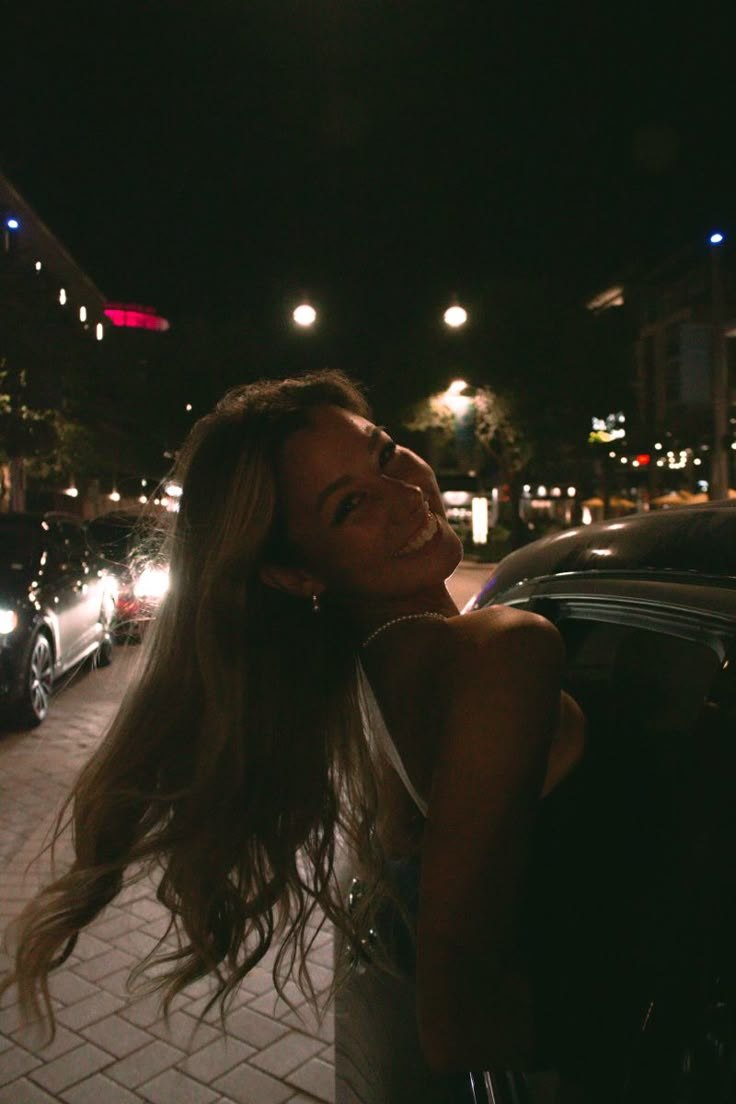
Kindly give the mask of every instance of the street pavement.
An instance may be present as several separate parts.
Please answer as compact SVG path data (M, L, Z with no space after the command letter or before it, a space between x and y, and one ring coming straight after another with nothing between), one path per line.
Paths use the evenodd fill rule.
M125 889L81 937L70 959L53 976L50 989L58 1026L54 1041L45 1047L39 1032L20 1023L14 990L5 994L0 1005L0 1104L139 1104L330 1104L334 1099L333 1015L329 1009L320 1022L292 982L285 990L293 1008L274 993L270 971L272 955L246 977L233 1003L224 1033L214 1010L198 1022L212 988L208 981L198 982L176 998L168 1026L161 1017L158 997L126 989L130 968L154 947L168 926L165 911L156 900L153 883L145 880ZM58 688L47 720L37 730L0 735L0 928L3 932L35 890L49 879L49 853L39 858L72 781L99 742L136 671L141 652L137 646L118 647L110 668L78 671ZM309 959L313 982L320 992L327 988L332 976L332 935L326 928L317 934ZM460 609L490 571L488 565L463 564L449 583ZM8 957L0 954L0 970L8 967ZM60 866L68 849L68 842L60 850Z

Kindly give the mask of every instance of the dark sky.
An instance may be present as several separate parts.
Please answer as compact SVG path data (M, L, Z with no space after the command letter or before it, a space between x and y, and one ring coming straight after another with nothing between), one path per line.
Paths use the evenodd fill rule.
M731 4L698 8L683 22L675 5L507 4L462 0L246 0L31 3L3 12L0 165L109 297L155 304L173 320L184 315L278 316L285 302L303 290L325 309L379 329L385 320L440 310L454 291L472 301L486 283L506 274L541 277L572 298L587 294L631 262L657 259L717 225L733 227L736 197L734 17Z

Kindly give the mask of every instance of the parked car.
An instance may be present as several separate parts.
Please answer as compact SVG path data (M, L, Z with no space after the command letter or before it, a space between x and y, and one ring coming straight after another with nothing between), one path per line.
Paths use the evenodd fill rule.
M568 530L539 540L503 558L463 613L500 603L542 614L556 624L567 647L566 688L584 708L587 724L585 756L568 777L541 802L530 862L528 892L518 924L535 1000L539 1050L532 1070L437 1076L430 1072L418 1046L412 969L392 975L372 965L371 930L351 949L336 938L336 959L350 953L355 973L337 993L335 1004L336 1100L378 1104L401 1099L447 1104L547 1104L556 1098L560 1075L581 1081L577 1099L604 1104L681 1100L701 1104L736 1099L736 878L733 861L736 839L736 502L638 515ZM418 870L392 863L389 872L406 902L417 892Z
M500 603L542 614L557 626L567 647L566 687L582 706L588 722L585 758L542 813L533 868L534 960L539 968L539 1007L546 1007L549 1054L564 1053L567 1039L587 1055L589 1087L596 1067L607 1072L595 1100L686 1099L696 1101L736 1099L736 974L733 936L736 907L734 786L736 782L736 503L723 502L627 517L570 530L537 541L505 557L464 612Z
M123 510L103 514L87 523L87 541L98 558L99 565L116 580L117 586L114 623L114 637L119 640L140 640L168 588L168 566L161 556L162 530L157 517Z
M83 527L76 518L57 513L35 514L15 512L0 515L0 702L8 719L27 728L40 724L47 715L54 681L64 672L93 654L101 666L110 663L112 656L110 626L113 614L113 600L105 573L99 569L89 551Z

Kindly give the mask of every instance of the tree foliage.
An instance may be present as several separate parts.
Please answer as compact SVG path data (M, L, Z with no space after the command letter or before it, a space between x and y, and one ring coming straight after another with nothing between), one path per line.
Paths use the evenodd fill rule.
M510 479L525 468L534 454L533 443L517 412L512 398L487 386L472 388L472 395L467 396L468 406L467 417L470 423L476 454L491 460L503 479ZM432 432L443 445L451 444L457 433L459 419L448 401L447 392L437 392L417 403L405 425L411 432Z

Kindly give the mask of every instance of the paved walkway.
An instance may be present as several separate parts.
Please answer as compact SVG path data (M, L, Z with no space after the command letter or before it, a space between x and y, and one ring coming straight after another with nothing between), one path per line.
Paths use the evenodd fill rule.
M152 948L166 928L166 917L149 883L126 889L80 939L74 954L52 980L51 991L59 1025L54 1043L44 1049L37 1034L20 1026L13 991L4 996L0 1010L0 1104L138 1104L312 1104L334 1100L334 1066L331 1013L320 1026L295 986L287 993L297 1006L296 1014L274 994L268 963L253 970L241 987L224 1035L214 1012L198 1027L197 1016L207 1003L209 983L197 983L176 1000L168 1029L162 1021L157 997L129 995L125 987L130 967ZM109 669L80 673L57 695L47 721L35 732L0 737L0 926L3 930L49 868L44 860L26 876L26 867L41 849L56 810L80 768L90 754L120 700L140 650L116 648L115 662ZM332 939L327 931L316 936L312 971L316 985L327 986L331 978Z
M176 999L168 1028L162 1021L157 997L128 995L125 987L130 967L152 948L166 929L166 918L150 884L142 883L123 892L81 938L71 959L54 975L51 992L59 1023L54 1043L44 1048L36 1035L20 1025L12 990L0 1004L0 1104L138 1104L330 1104L334 1099L333 1019L329 1012L320 1025L294 986L286 993L296 1005L296 1013L275 995L267 962L253 970L244 981L223 1035L214 1012L198 1027L197 1016L207 1003L208 983L200 982ZM0 736L0 931L4 929L45 875L49 865L43 860L26 873L27 866L37 856L73 779L98 743L132 676L140 649L118 647L111 668L79 673L58 692L48 718L37 731ZM488 565L466 565L455 574L449 586L460 608L488 574ZM326 930L316 937L312 959L313 982L320 989L331 981L332 938ZM8 964L0 953L0 970Z

